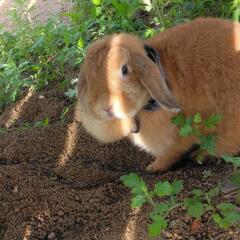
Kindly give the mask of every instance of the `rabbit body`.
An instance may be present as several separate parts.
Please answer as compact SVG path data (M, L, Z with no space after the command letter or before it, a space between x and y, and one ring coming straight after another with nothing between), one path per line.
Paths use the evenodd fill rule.
M194 137L180 137L177 128L171 124L171 118L176 115L178 105L185 116L193 115L198 112L204 117L214 114L221 114L223 119L217 128L216 149L217 156L225 153L236 154L240 149L240 24L226 20L210 18L200 18L188 23L179 25L157 35L143 43L138 39L129 35L116 35L102 40L101 44L97 43L92 48L95 53L91 55L91 49L84 64L81 76L85 80L80 80L79 87L79 114L84 127L94 136L104 142L111 142L127 136L137 145L154 155L156 159L147 169L153 172L167 170L187 150L197 141ZM95 78L88 75L87 66L93 55L98 56L102 49L106 51L102 59L110 59L108 65L113 62L117 62L116 69L118 69L127 62L129 76L124 83L125 74L121 74L119 82L115 89L119 89L122 94L120 99L121 105L120 117L105 119L95 115L96 112L100 112L99 107L93 111L90 102L104 102L100 96L105 95L90 89L89 79ZM153 48L159 54L161 63L164 69L167 79L158 74L153 62L143 59L144 51L142 47L144 43ZM113 39L122 39L118 43L121 49L128 49L127 53L123 55L122 50L118 50L121 60L125 55L127 60L121 62L110 58L115 54L107 55L112 46L114 46ZM153 112L148 112L143 109L144 105L150 97L157 99L162 108ZM107 103L115 107L115 102L111 100L112 87L108 85L105 97L108 96ZM136 127L135 116L139 119L141 130L137 133L132 133ZM108 79L114 80L115 75L109 78L106 74L102 83ZM132 96L135 100L130 108L131 99L124 96ZM96 99L90 101L90 96L93 91ZM129 91L123 90L126 85ZM108 69L110 73L114 68ZM103 109L104 104L100 104Z

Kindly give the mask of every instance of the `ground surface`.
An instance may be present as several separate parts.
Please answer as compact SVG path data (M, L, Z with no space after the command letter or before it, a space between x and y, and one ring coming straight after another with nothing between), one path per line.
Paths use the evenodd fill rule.
M195 166L191 164L183 168L160 175L149 175L145 173L144 168L152 158L130 145L126 140L112 145L102 146L86 134L79 123L74 120L72 110L68 115L64 124L59 120L62 109L70 104L56 84L36 94L29 95L25 101L21 100L6 109L0 117L0 126L4 128L7 124L10 128L9 132L1 135L0 148L0 239L8 240L17 239L78 239L89 240L93 239L102 240L135 240L148 239L146 233L147 215L148 209L144 208L143 211L132 211L129 206L130 192L119 182L119 177L130 172L136 172L140 175L151 185L161 180L183 179L185 187L183 198L194 187L201 187L206 190L225 178L229 171L229 166L210 164L203 166ZM199 232L191 235L191 220L180 212L175 211L169 220L171 228L158 239L182 239L239 239L239 230L233 228L226 231L221 231L213 224L204 225ZM32 123L46 118L50 118L50 124L45 128L23 128L23 123L30 122ZM207 179L203 179L203 170L211 169L212 173ZM206 223L206 218L202 221Z
M49 17L62 11L65 10L71 6L72 5L63 0L25 0L27 8L32 8L31 12L27 15L27 16L30 21L34 21L36 20L42 22L46 21ZM10 10L16 7L15 3L14 5L14 0L0 0L0 24L2 24L3 25L5 29L12 29L13 25L9 18L8 14Z
M144 240L148 239L146 231L148 207L140 211L130 209L129 205L130 193L119 181L120 176L132 172L136 172L140 175L151 185L161 180L183 179L185 188L181 197L186 197L189 190L195 187L207 190L221 181L229 174L230 168L223 164L218 165L209 163L203 166L198 166L190 164L178 170L159 175L150 175L145 173L144 169L151 160L151 157L140 151L124 140L118 143L106 146L102 146L89 136L74 119L74 107L59 89L57 82L40 92L31 94L26 92L25 97L7 108L0 116L0 127L9 127L9 131L0 135L0 239L8 240L49 239L84 240ZM203 227L195 233L191 232L192 221L181 212L175 211L169 218L170 228L157 239L209 239L236 240L240 239L240 229L234 228L224 231L220 230L212 223L207 224L207 218L203 217ZM23 128L24 123L33 123L47 117L51 120L47 128ZM60 121L60 116L64 107L70 105L71 110L64 122ZM207 178L203 178L203 171L211 169L212 174Z

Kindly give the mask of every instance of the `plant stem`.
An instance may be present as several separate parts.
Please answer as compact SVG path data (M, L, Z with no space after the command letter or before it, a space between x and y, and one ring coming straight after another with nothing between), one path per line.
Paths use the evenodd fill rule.
M156 205L153 200L149 193L146 193L146 198L149 203L150 203L155 209Z
M170 213L173 209L183 206L183 203L179 203L177 204L176 204L170 208L169 207L169 211Z
M161 26L161 27L165 28L165 25L163 19L163 6L161 6L161 11L158 5L158 1L157 0L153 0L153 1L152 5L157 14L158 15Z

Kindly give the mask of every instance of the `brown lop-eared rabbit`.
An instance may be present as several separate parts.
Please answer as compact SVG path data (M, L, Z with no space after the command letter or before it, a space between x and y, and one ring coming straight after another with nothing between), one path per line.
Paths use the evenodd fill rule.
M181 24L155 36L144 42L137 37L129 34L113 34L95 42L89 48L85 59L80 71L78 86L78 117L87 131L101 142L108 143L127 137L135 144L154 155L157 159L146 168L151 172L166 171L187 150L197 141L194 137L180 137L177 128L171 122L171 118L180 112L187 116L199 113L204 117L214 114L222 115L223 119L217 128L216 150L217 156L225 153L236 154L240 149L240 24L225 20L210 18L199 18L189 23Z

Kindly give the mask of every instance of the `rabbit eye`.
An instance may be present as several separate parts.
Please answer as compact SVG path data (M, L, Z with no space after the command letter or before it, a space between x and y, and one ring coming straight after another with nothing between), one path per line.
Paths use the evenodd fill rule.
M128 70L127 65L123 65L122 68L122 75L124 76L128 74Z

